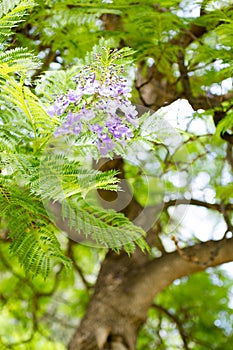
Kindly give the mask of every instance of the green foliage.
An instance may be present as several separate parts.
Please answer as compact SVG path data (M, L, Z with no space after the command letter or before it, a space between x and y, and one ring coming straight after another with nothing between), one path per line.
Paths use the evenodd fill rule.
M147 325L143 329L137 348L138 350L147 348L148 349L176 349L184 346L184 340L190 349L200 350L209 349L231 349L231 344L233 337L233 333L231 317L228 312L230 299L229 288L231 283L228 275L220 270L199 273L175 282L173 285L168 288L156 298L155 305L150 311ZM157 335L152 329L159 327Z
M19 0L3 0L0 5L0 43L2 44L12 32L13 28L15 28L18 24L24 20L25 14L29 12L27 11L33 8L35 4L35 2L28 0L23 1Z
M48 128L52 121L42 107L38 99L24 84L23 78L16 80L13 74L17 73L25 76L27 70L38 68L38 60L24 48L16 48L0 53L1 99L2 106L0 115L1 125L1 150L0 167L1 171L0 186L0 207L1 217L9 229L12 242L10 249L20 260L26 271L31 271L33 275L41 273L45 278L48 274L51 256L68 266L68 261L62 253L55 235L57 229L50 223L42 204L38 198L33 198L28 187L31 178L39 164L38 158L30 156L30 152L38 150L48 134ZM10 32L4 28L11 28L23 20L23 15L33 4L28 2L24 2L15 7L13 2L6 5L3 1L2 8L2 13L7 15L1 18L1 28L7 36Z
M24 267L26 271L30 271L34 275L41 273L45 278L48 274L50 269L50 258L53 257L58 262L64 263L68 268L69 262L62 253L56 237L57 230L50 222L42 203L39 200L39 198L33 198L29 191L24 188L19 187L19 183L15 183L15 179L13 179L11 175L7 176L1 177L0 186L0 208L1 216L10 231L9 237L12 241L10 248L13 254L17 255L21 263ZM23 169L23 164L19 162L18 170L15 169L14 175L20 182L20 177L24 174L29 178L29 174ZM9 163L14 167L13 162ZM21 177L21 187L23 182Z
M41 200L50 200L51 198L55 201L62 201L63 199L71 197L75 195L79 200L81 196L86 197L88 192L94 189L99 189L117 191L118 187L117 171L102 172L92 169L86 169L81 166L80 162L74 160L70 161L68 157L63 155L58 155L50 156L50 155L42 158L39 177L32 182L33 191L43 199Z
M90 245L100 245L104 247L113 249L116 251L120 251L122 245L129 255L135 248L136 243L142 250L150 250L143 238L144 232L140 227L134 226L131 223L123 214L114 212L113 210L104 211L83 201L74 202L68 201L63 203L63 219L69 218L70 226L76 229L80 234L85 233L88 243L89 236L94 242L90 241Z
M226 114L224 118L219 122L217 128L216 133L218 136L225 132L229 131L230 133L233 126L233 111L231 110L229 110Z
M68 273L59 266L47 277L46 284L42 277L38 276L32 280L29 276L25 277L25 273L19 265L17 259L10 254L7 242L1 242L0 249L0 269L1 277L0 296L1 294L0 305L1 310L0 317L0 325L1 349L9 349L20 350L31 349L35 350L39 349L64 350L65 346L64 343L67 343L76 323L82 318L84 311L89 299L88 291L86 290L80 277L76 275L73 269L70 269ZM100 256L96 249L92 251L85 247L77 245L71 249L76 258L76 263L80 265L90 279L93 280L94 273L98 268L98 263ZM64 303L64 298L71 298L70 303ZM53 316L55 312L58 319L54 323ZM64 325L60 329L60 321ZM62 242L66 246L66 240Z
M38 69L38 61L26 49L16 48L4 52L0 55L1 96L2 105L1 112L1 153L0 208L1 216L9 230L9 236L12 241L11 252L17 256L26 271L30 271L34 275L41 274L45 277L49 275L51 257L57 262L69 266L69 260L63 255L56 236L58 231L51 220L43 206L45 202L50 200L68 203L68 198L72 198L69 203L74 203L74 198L78 199L78 206L67 207L63 205L64 217L70 221L70 227L74 226L86 236L90 235L95 244L101 244L106 247L119 250L123 245L128 253L132 252L135 247L133 241L144 250L147 246L141 236L145 234L142 229L136 227L125 217L112 211L106 212L93 207L88 208L83 199L90 190L97 189L116 191L118 188L117 183L116 172L112 171L106 173L84 168L82 164L67 157L56 155L57 147L54 155L49 157L45 156L50 146L47 145L58 123L57 118L50 118L40 100L25 83L29 69ZM3 12L9 12L12 19L12 27L22 19L25 3L11 9L5 7ZM132 52L128 49L121 49L121 59L115 62L120 65ZM102 64L104 69L108 69L108 63L107 51L103 51ZM46 83L54 93L55 81L50 78ZM77 151L81 154L81 149L88 147L81 138ZM100 67L93 62L93 68L97 73ZM2 22L3 29L5 21L8 28L7 19L3 17ZM74 69L70 69L72 73L67 73L70 79L74 73ZM61 82L62 73L54 79ZM86 62L93 60L92 55L88 55ZM100 46L95 48L94 52L100 52ZM43 80L38 89L42 89ZM92 140L88 139L87 143L91 144ZM15 14L11 15L10 10ZM101 47L104 42L100 42ZM47 90L47 94L52 92Z

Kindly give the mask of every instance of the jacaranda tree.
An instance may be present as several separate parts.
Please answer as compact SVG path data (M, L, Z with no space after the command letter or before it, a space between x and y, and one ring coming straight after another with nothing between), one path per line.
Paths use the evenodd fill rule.
M233 125L232 61L233 43L233 5L231 0L180 1L176 0L92 0L45 0L2 0L0 4L0 263L0 349L112 350L177 349L231 349L233 340L232 297L231 274L220 265L233 261L232 215Z

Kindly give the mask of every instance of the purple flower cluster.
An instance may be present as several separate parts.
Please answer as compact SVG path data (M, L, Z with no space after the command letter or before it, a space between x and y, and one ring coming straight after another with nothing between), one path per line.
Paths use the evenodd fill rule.
M113 64L104 76L103 81L96 78L96 74L92 72L80 73L76 78L76 89L71 89L64 95L57 97L53 105L49 107L48 114L52 117L56 115L61 118L62 122L61 126L55 131L54 136L56 137L69 134L77 135L84 133L90 132L95 135L96 143L101 156L105 156L114 149L117 141L124 145L126 141L133 137L133 131L138 125L136 117L138 113L129 100L129 95L130 89L127 87L125 79L114 73L114 66Z

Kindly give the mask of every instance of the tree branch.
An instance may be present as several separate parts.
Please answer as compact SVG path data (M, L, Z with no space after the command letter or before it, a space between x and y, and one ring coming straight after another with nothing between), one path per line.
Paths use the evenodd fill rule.
M183 89L183 93L185 97L189 100L190 98L192 101L193 96L189 79L188 73L188 69L184 62L185 58L185 55L183 50L181 48L178 53L178 63L180 74L181 81Z
M128 282L131 287L131 292L132 308L136 308L136 305L141 305L141 308L149 308L152 303L155 296L163 290L175 280L184 276L190 275L193 273L204 270L208 267L212 267L233 261L233 238L225 239L218 241L209 241L197 244L193 246L182 249L183 254L182 255L177 251L170 253L158 258L149 261L140 268L137 269L137 273L132 273L131 278L129 277ZM186 261L183 257L184 255L188 257L195 257L200 262L205 262L209 260L209 265L198 264L192 261L192 259ZM210 258L214 251L219 251L211 260Z
M233 226L229 217L226 206L224 202L221 202L221 209L223 216L224 219L227 227L227 229L225 233L225 237L227 233L230 232L233 234Z
M181 199L170 200L164 203L164 209L166 209L172 206L181 205L193 205L217 211L221 213L222 213L222 205L217 203L211 203L207 202L192 198L190 199L181 198ZM225 209L228 210L233 210L233 203L227 203L229 204L225 204Z
M89 292L91 291L89 290L93 287L92 286L86 279L82 270L79 265L78 265L74 256L73 248L74 242L71 240L69 240L68 245L67 255L72 261L74 268L78 273L88 293Z
M55 61L56 56L56 52L55 52L50 48L49 47L49 51L42 65L39 69L35 71L31 78L32 81L35 81L37 77L39 77L44 71L48 70L51 63Z
M233 170L233 156L232 152L233 148L231 144L228 143L227 148L226 159L229 164L231 166L232 172Z

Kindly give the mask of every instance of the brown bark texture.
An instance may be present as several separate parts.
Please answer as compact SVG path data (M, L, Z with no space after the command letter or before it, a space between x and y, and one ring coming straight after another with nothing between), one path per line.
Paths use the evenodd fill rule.
M169 285L176 279L206 269L206 265L214 251L218 252L207 266L215 266L233 260L233 238L219 241L212 241L198 244L192 247L188 247L182 251L186 258L186 260L178 251L166 254L162 257L150 260L149 255L146 259L136 252L132 257L128 257L124 252L118 255L112 252L108 253L100 271L93 295L85 316L69 345L69 350L99 350L103 349L126 350L135 350L138 331L146 319L148 310L151 306L155 296ZM195 262L189 258L195 256Z

